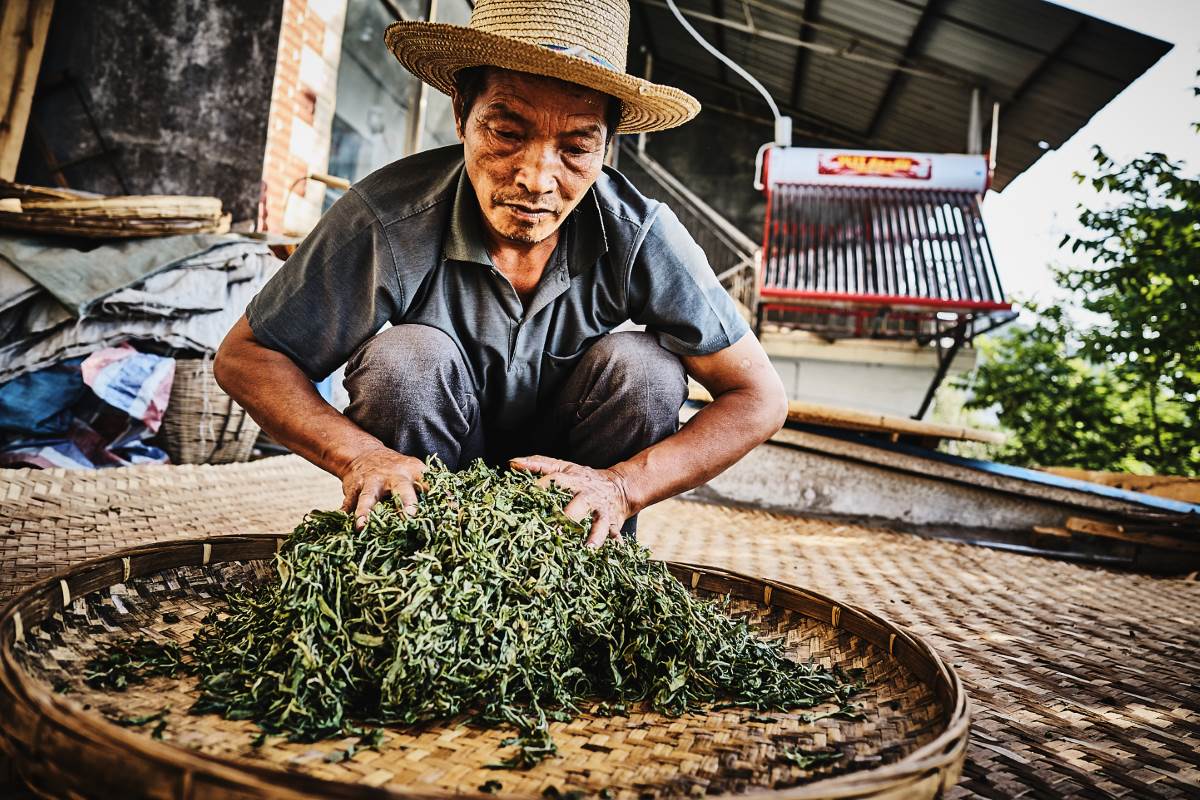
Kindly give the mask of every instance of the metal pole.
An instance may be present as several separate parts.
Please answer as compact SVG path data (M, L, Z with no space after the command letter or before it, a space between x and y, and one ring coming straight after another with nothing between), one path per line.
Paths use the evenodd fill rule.
M979 154L983 152L983 137L981 103L981 93L979 87L974 87L971 92L967 138L967 147L966 152L970 154Z
M648 81L652 81L653 65L653 53L647 49L645 56L645 64L643 78ZM639 133L637 143L637 152L639 156L644 156L647 138L647 133Z
M620 134L614 134L605 159L605 163L609 166L615 169L619 169L620 139Z
M988 155L989 171L989 175L994 172L997 161L998 143L998 130L1000 111L1000 106L999 102L993 102L993 108Z
M964 343L965 327L971 322L969 318L958 323L953 332L953 339L951 344L948 348L942 349L939 342L939 360L937 369L919 409L911 418L921 420L932 405L937 390L944 379L957 353Z
M414 87L411 107L409 116L406 140L405 155L412 155L420 151L425 116L428 100L428 86L425 82L418 79ZM427 0L427 10L426 19L430 22L436 22L438 0Z

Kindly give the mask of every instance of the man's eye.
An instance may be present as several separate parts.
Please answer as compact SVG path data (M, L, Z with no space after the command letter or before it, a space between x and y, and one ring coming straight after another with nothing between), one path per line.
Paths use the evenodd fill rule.
M507 141L517 141L520 139L520 135L514 131L504 130L495 130L496 134L501 138Z
M571 155L580 156L589 154L591 150L587 148L575 146L565 148L565 152Z

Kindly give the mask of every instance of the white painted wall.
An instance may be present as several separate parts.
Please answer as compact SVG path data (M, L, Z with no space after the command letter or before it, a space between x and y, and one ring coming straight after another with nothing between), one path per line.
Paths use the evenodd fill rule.
M905 416L910 416L918 410L937 368L937 350L932 347L922 347L913 342L862 340L842 340L831 342L792 333L780 334L765 332L761 338L773 364L781 377L790 399ZM946 378L971 370L975 364L975 351L965 347L955 358Z

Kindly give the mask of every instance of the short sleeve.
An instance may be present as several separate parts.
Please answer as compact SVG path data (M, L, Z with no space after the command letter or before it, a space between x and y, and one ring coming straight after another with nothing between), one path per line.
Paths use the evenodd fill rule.
M377 332L403 305L404 298L394 258L383 227L372 210L353 189L335 203L274 276L250 302L245 314L256 339L263 345L288 355L313 381L322 380L344 363L361 344Z
M661 346L679 355L708 355L734 344L749 331L749 327L739 312L735 302L717 280L704 253L672 211L664 205L660 207L631 265L627 286L627 302L631 320L656 333Z

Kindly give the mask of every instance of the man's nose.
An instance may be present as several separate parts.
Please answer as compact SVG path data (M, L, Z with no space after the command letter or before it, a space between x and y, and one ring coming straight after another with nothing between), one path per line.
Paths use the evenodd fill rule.
M523 161L516 177L516 184L529 195L539 196L553 192L556 184L556 172L558 165L558 155L552 144L545 145L532 145L526 149Z

